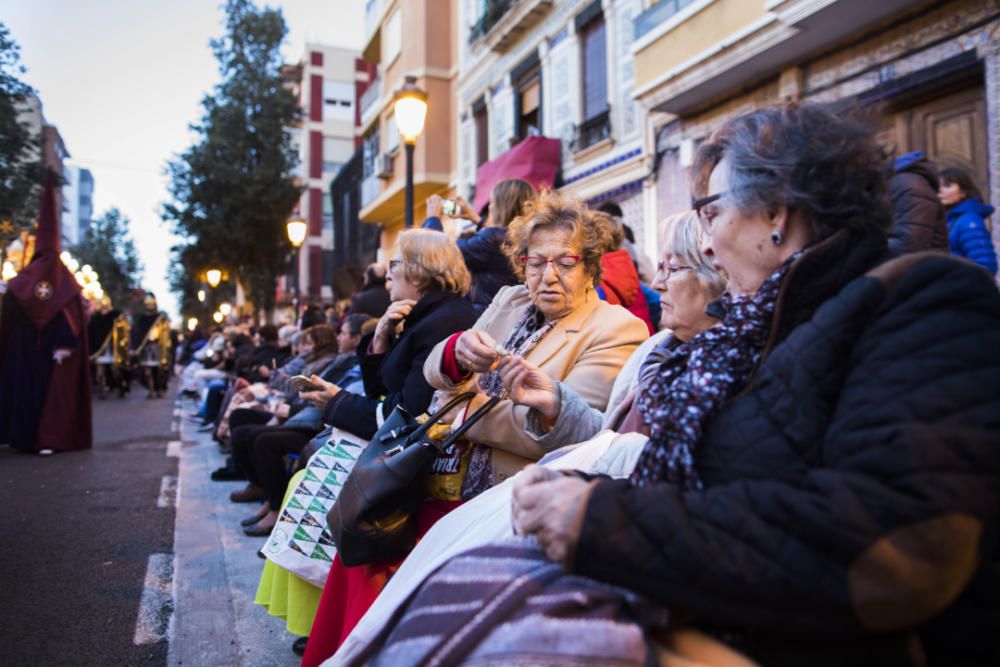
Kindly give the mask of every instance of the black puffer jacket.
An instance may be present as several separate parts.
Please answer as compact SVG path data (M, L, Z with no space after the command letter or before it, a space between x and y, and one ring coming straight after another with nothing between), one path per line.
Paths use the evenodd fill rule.
M667 604L679 619L709 630L765 665L920 664L922 651L933 664L989 664L1000 643L1000 570L996 544L1000 498L1000 295L988 275L970 264L938 253L905 256L864 275L879 258L885 245L838 236L819 245L793 265L782 288L766 356L754 380L710 422L695 460L705 488L687 493L667 483L636 489L623 480L596 483L588 502L575 558L576 571L645 593Z
M894 171L888 179L888 187L892 205L893 223L889 237L889 249L893 256L930 250L948 251L949 243L945 211L937 196L939 182L936 167L918 151L901 156L894 164Z

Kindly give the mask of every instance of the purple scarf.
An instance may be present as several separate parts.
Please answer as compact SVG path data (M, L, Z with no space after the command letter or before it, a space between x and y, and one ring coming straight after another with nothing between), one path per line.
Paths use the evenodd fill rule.
M660 364L659 372L641 385L636 406L651 437L643 450L630 477L631 484L642 486L661 481L676 483L686 490L701 489L701 482L694 467L694 452L702 439L705 426L727 401L745 387L758 363L769 335L777 298L783 278L800 253L796 253L768 278L754 294L734 296L724 295L721 301L727 315L720 324L701 333L677 348L675 353Z

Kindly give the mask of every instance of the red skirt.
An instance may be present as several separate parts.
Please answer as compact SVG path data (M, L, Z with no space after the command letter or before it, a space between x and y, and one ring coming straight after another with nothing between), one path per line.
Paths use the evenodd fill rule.
M338 554L332 564L312 627L301 667L317 667L334 654L375 600L390 577L399 567L403 559L392 562L350 567L344 566ZM417 514L418 535L422 537L435 523L449 512L461 505L463 501L427 500Z

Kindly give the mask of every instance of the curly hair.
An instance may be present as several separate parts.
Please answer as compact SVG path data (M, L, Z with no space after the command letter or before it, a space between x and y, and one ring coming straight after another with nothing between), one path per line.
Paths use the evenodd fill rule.
M527 254L532 234L535 230L545 228L562 228L570 231L572 240L579 245L583 265L586 272L596 284L601 279L601 257L613 246L614 232L609 215L592 210L580 201L550 190L542 190L535 197L524 204L523 214L513 220L508 229L508 238L504 248L516 276L523 281L525 276L519 257Z
M707 194L709 176L720 163L725 162L728 172L729 188L725 196L744 214L774 214L779 206L785 206L804 215L817 242L844 228L856 233L886 235L892 221L884 173L887 156L875 139L871 128L852 113L834 113L823 105L790 103L761 109L728 120L699 147L693 167L695 194L700 197Z
M456 244L446 235L437 231L425 229L410 229L401 233L398 241L402 258L402 271L407 280L422 291L433 288L460 295L467 294L471 283L471 276Z

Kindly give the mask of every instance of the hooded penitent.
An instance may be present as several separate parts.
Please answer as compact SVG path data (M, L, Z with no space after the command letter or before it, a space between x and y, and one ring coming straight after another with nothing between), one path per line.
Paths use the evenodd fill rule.
M92 440L88 345L84 311L78 283L61 261L54 181L50 175L44 188L34 254L29 264L9 282L0 319L0 443L7 443L24 451L51 449L56 451L89 448Z

